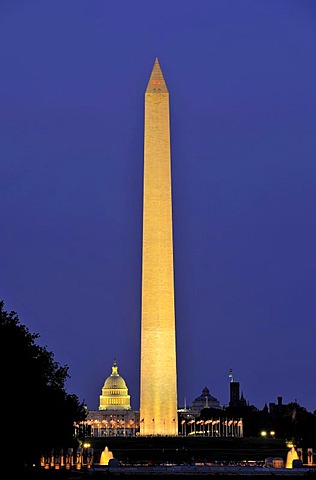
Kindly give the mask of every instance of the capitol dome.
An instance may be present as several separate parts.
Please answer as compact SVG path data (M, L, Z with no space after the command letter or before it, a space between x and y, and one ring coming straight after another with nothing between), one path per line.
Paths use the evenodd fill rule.
M118 371L118 367L115 358L114 360L111 375L105 380L100 397L100 401L99 410L131 410L130 400L130 396L128 393L128 389L125 380L119 375Z
M112 374L105 380L104 387L102 388L111 389L125 389L127 388L125 380L117 373L113 373L113 369L115 368L113 363L112 372ZM116 369L117 371L117 366Z

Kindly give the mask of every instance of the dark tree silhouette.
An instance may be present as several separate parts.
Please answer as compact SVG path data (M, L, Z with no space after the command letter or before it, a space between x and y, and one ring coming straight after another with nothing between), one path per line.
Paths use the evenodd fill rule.
M85 419L86 413L83 403L80 403L76 395L67 393L65 389L65 381L69 377L67 365L62 366L54 360L54 355L44 347L37 345L36 340L41 336L37 333L30 333L28 327L20 323L17 313L13 311L7 312L4 308L4 302L0 300L0 362L1 384L1 417L0 421L2 442L5 446L1 449L2 465L12 461L15 466L38 464L41 454L57 448L68 448L74 446L74 423Z

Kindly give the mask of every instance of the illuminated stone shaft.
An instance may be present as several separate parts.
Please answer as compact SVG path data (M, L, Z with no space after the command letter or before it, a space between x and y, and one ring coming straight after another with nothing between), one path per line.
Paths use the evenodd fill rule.
M177 414L176 334L175 329L173 242L172 211L169 104L169 93L157 59L156 59L145 94L144 164L143 203L142 287L141 359L140 420L140 435L178 435Z

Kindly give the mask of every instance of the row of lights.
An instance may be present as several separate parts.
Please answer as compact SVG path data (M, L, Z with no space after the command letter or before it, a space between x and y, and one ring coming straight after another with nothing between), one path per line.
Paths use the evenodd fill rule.
M264 430L262 430L264 431L260 431L262 432L260 433L262 437L267 437L269 436L274 438L275 436L275 431L266 432L268 431Z

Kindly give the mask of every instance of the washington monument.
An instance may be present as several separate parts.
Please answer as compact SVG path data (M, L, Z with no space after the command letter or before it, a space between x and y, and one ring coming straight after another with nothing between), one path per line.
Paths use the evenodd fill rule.
M143 232L142 255L142 298L141 343L140 414L140 435L178 435L177 407L176 333L175 328L173 245L172 206L171 175L169 93L157 58L156 59L145 94L144 159L143 198Z

